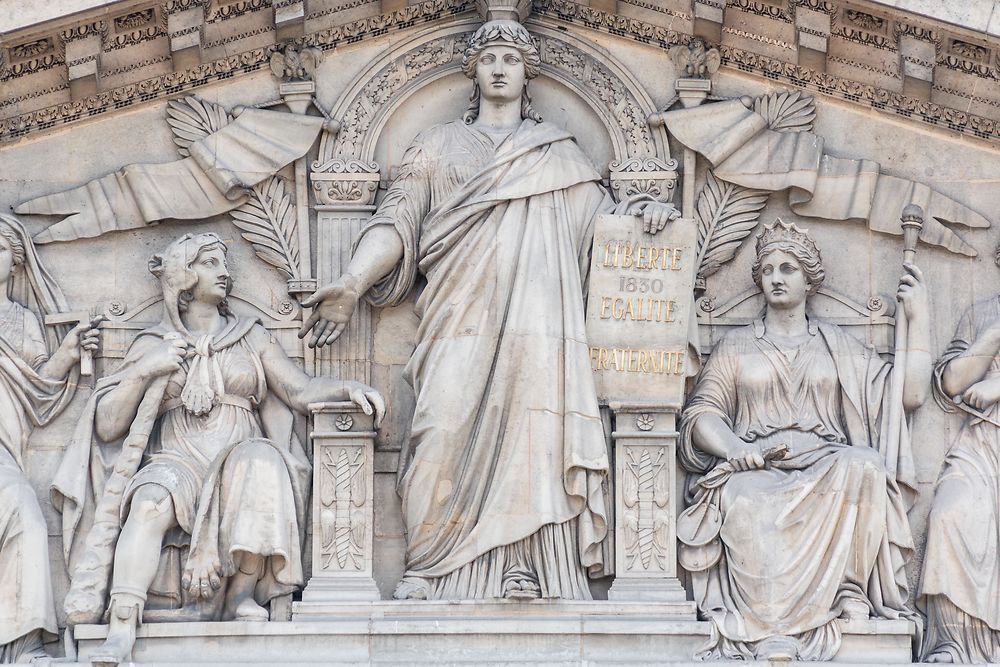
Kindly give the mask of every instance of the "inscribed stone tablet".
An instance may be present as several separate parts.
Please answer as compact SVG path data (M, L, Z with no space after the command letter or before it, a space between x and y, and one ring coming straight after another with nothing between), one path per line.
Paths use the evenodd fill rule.
M642 232L642 221L632 216L601 215L597 218L591 264L587 313L587 332L598 395L601 402L659 402L682 399L690 318L693 314L693 288L697 227L691 218L671 221L664 230L655 235Z

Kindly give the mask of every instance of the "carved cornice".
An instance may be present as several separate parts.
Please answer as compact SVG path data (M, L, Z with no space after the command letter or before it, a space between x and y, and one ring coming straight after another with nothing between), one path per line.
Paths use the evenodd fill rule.
M0 81L7 81L52 68L65 63L65 56L62 44L53 38L42 38L14 45L5 51L3 59L3 66L0 70ZM27 99L31 96L23 95L21 99Z
M832 15L837 12L837 6L828 0L789 0L789 4L790 8L800 7L811 10Z
M164 6L164 11L167 13L172 13L181 11L195 7L203 6L207 4L208 0L168 0Z
M787 23L792 23L794 19L790 10L781 3L773 2L769 2L765 0L727 0L726 6L740 11Z
M105 52L118 50L143 43L165 34L165 28L156 8L151 7L146 9L132 12L114 18L111 22L111 29L106 31L102 47Z
M637 7L675 18L686 20L694 20L691 14L675 10L664 6L660 3L653 0L619 0L620 3Z
M722 46L723 65L745 72L758 74L772 81L780 81L785 85L859 103L867 103L870 107L943 128L996 142L1000 140L1000 120L986 118L904 95L899 92L828 74L776 58L728 46ZM687 43L692 37L630 19L626 21L630 30L614 30L607 27L616 23L615 16L590 7L584 7L569 0L535 0L535 13L597 29L645 43L652 42L646 35L657 30L659 35L669 33L679 43ZM727 0L727 7L735 7L777 20L784 20L783 8L758 0ZM986 77L996 78L996 74L982 73L985 66L951 55L938 61L942 65ZM915 24L900 24L893 31L895 35L907 34L922 40L933 41L941 38L936 30ZM734 34L732 28L724 27L722 31Z
M269 46L249 50L243 53L218 59L181 72L173 72L101 92L89 97L0 120L0 143L19 139L31 133L89 118L111 111L169 96L229 78L238 73L251 73L269 65L271 50ZM363 19L321 31L302 39L306 45L329 49L343 42L354 43L367 35L382 34L391 29L406 27L416 20L432 20L441 16L460 13L473 7L473 0L430 0L387 14ZM0 71L0 81L25 74L34 61L9 66ZM44 55L43 59L60 58L56 64L63 63L60 55Z
M795 50L795 45L791 43L774 38L727 26L722 28L723 33L777 47L788 50Z
M896 43L899 39L889 39L891 22L888 18L846 7L839 16L839 20L832 30L832 34L844 39L869 47L888 50L896 50Z
M604 31L615 35L628 37L647 44L654 44L664 47L689 43L693 36L628 17L577 4L571 0L535 0L534 15L545 16L579 24L592 29Z
M1000 140L1000 122L904 95L898 92L816 71L805 67L731 47L723 46L720 50L725 65L780 81L798 88L857 103L866 103L873 108L894 113L901 116L951 130L994 141Z
M307 36L302 40L305 45L329 49L343 43L354 43L361 40L364 36L385 34L391 29L410 27L418 20L428 21L447 15L453 15L472 10L475 5L474 0L428 0L422 3L408 6L390 13L366 18L349 23L332 27Z
M929 69L948 70L994 83L999 77L997 43L964 30L879 7L869 8L866 0L744 0L724 0L738 20L740 11L756 15L755 23L795 21L795 11L803 9L831 13L834 35L870 47L894 51L903 36L935 44L933 62L929 53L903 52L901 58ZM131 10L118 16L94 16L75 26L55 25L50 35L28 34L0 50L0 81L8 81L66 65L63 43L99 35L104 50L126 49L162 35L166 14L200 7L208 19L217 23L271 7L270 0L162 0L160 5L133 3ZM796 87L855 101L934 125L996 141L998 120L979 117L844 78L833 77L796 65L795 46L773 38L774 32L752 22L737 27L738 21L723 26L724 34L751 40L746 47L754 50L753 41L784 50L778 59L729 46L724 50L726 65ZM0 120L0 142L14 140L29 133L188 90L265 67L275 28L271 24L261 27L247 26L237 34L227 33L215 46L250 39L255 48L180 72L175 72L101 92L88 98ZM301 38L302 45L328 49L474 9L476 0L428 0L391 12L325 28ZM692 35L619 14L609 13L568 0L534 0L535 14L665 49L691 41ZM39 79L38 84L17 83L27 88L10 90L10 98L0 100L0 110L67 88L54 86L52 79ZM137 47L134 58L119 58L113 71L98 73L101 78L141 69L156 60L149 51ZM969 79L968 92L955 92L965 86L947 80L948 94L997 107L995 102L971 95L975 79ZM656 0L622 0L623 4L650 9L678 19L690 19L673 10L663 12ZM352 0L334 9L310 14L310 20L331 15L375 0ZM902 76L879 62L847 62L887 76ZM932 90L946 91L942 86L932 85Z
M209 0L207 7L206 18L206 23L213 23L241 16L270 8L271 5L270 0Z

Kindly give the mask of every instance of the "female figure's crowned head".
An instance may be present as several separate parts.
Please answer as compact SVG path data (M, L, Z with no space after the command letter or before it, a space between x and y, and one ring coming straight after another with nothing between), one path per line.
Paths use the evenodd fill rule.
M462 119L468 124L472 124L479 116L480 106L483 102L503 103L521 98L521 117L541 122L542 118L532 107L527 87L529 81L539 75L541 62L540 55L527 30L520 23L510 20L492 20L482 25L473 35L463 57L463 73L475 82L469 106Z
M807 296L816 293L825 277L820 251L806 231L799 229L794 223L785 223L780 218L757 234L756 257L751 270L754 282L761 290L769 308L785 309L803 305Z

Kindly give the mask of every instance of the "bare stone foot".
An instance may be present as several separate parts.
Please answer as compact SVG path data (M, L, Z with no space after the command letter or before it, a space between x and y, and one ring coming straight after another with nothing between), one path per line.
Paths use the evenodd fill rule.
M403 577L395 589L393 595L393 599L402 600L427 600L429 591L429 585L426 580L418 577Z
M930 654L924 658L923 662L930 663L953 663L955 658L947 651L938 651Z
M757 648L756 655L756 660L763 661L790 662L797 659L800 646L799 641L793 637L781 635L776 635L765 639L760 642Z
M247 597L237 604L234 614L234 620L248 622L265 622L269 620L269 612L255 601L252 597Z
M526 601L534 600L540 598L540 590L537 584L529 579L510 579L505 583L504 592L504 598L509 600Z
M847 621L860 620L868 620L870 617L870 611L869 607L865 602L858 600L849 600L844 605L840 618Z

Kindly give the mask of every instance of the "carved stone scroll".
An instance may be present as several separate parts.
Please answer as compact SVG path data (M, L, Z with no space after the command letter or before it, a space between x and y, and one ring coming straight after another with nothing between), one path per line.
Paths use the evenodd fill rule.
M293 620L323 615L323 604L330 602L377 600L380 595L372 577L374 514L373 506L374 440L373 420L350 402L311 404L312 419L313 477L312 523L313 527L312 574L303 593L302 601L293 605Z

